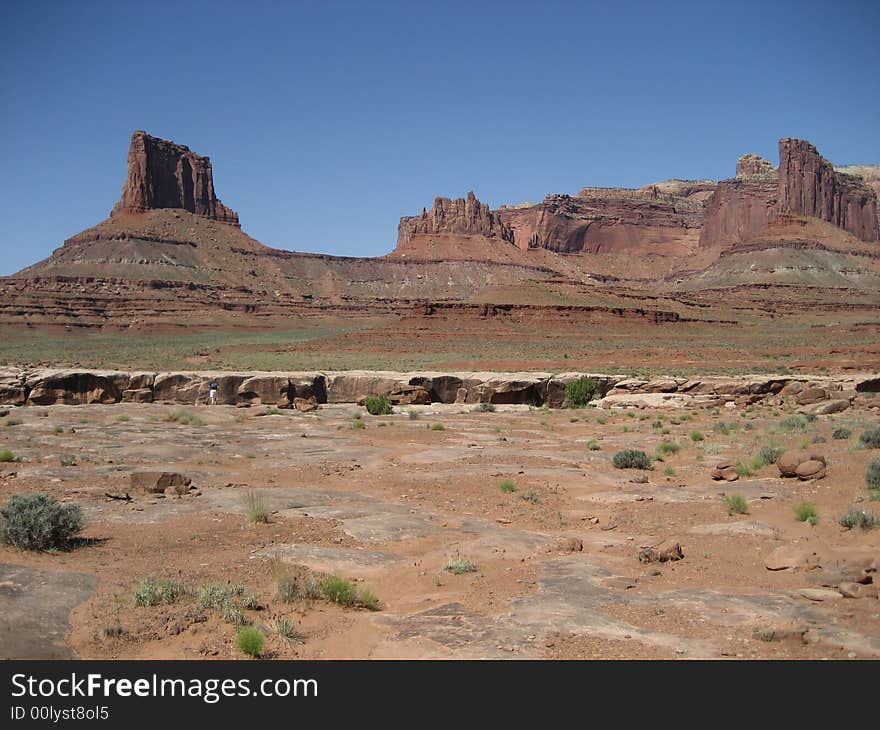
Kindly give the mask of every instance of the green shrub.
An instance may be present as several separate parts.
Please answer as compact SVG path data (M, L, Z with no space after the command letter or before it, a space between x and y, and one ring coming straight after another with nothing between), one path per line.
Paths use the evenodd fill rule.
M474 408L474 412L495 412L496 408L494 404L490 403L481 403Z
M178 423L183 425L200 426L204 423L200 417L186 409L178 409L169 414L167 421Z
M651 460L644 451L627 449L617 452L614 456L612 462L614 467L621 469L649 469L651 466Z
M720 434L724 435L728 435L731 430L731 426L726 422L722 421L714 424L713 427L713 431Z
M57 425L52 429L52 434L60 434L64 433L64 429L63 426Z
M733 467L739 477L748 477L753 475L754 471L754 463L750 460L748 461L737 461ZM757 468L760 468L763 464L759 463Z
M761 466L766 465L775 464L775 463L784 451L784 449L780 447L771 445L765 445L759 449L755 456L756 464L759 460Z
M593 451L601 449L601 446L597 440L592 439L586 443L587 449Z
M869 429L862 432L859 437L859 443L862 447L869 448L880 448L880 427L877 428Z
M457 553L450 558L445 566L445 570L454 574L458 575L471 572L476 572L477 569L475 564L469 559Z
M14 452L9 449L0 450L0 462L14 462L16 459Z
M875 459L870 462L865 475L866 483L869 490L880 490L880 459Z
M845 440L850 438L852 434L851 429L843 427L839 427L832 432L832 438L836 440Z
M675 454L680 450L680 446L676 442L665 440L659 445L657 450L659 454L664 455Z
M436 423L431 425L430 430L435 431L441 431L445 430L444 424L440 423Z
M516 492L516 486L513 480L506 479L499 482L499 489L504 493L511 493Z
M134 602L136 606L154 606L162 604L174 604L187 593L186 589L183 584L172 579L155 578L148 576L143 578L134 585L133 590Z
M664 468L664 475L668 477L676 476L675 475L676 473L674 468L670 466L668 466Z
M839 519L839 524L848 530L857 527L864 530L874 529L878 524L878 517L873 513L854 507Z
M730 515L737 514L748 514L748 501L741 495L734 494L726 496L724 499L725 504Z
M290 603L300 600L316 600L322 598L323 592L320 579L311 574L299 575L285 571L276 575L276 588L278 599L286 603Z
M704 441L705 437L702 432L698 430L691 431L690 437L693 442L700 442Z
M818 522L818 514L814 505L808 502L801 502L794 505L793 507L797 521L804 522L808 522L811 526L815 526Z
M393 413L393 407L389 397L385 394L377 396L367 396L365 399L365 409L372 415L388 415Z
M215 609L224 621L233 625L241 626L249 623L247 617L243 612L243 608L254 608L258 605L256 597L247 593L246 588L240 584L232 584L215 582L203 585L198 594L200 609Z
M271 512L262 497L255 492L252 491L247 493L245 500L245 512L249 521L255 523L263 523L265 524L270 522Z
M797 431L802 431L807 427L808 419L802 415L790 415L782 418L779 422L779 428L784 433L791 433Z
M62 505L53 498L44 494L14 495L0 511L0 531L4 541L21 549L38 551L45 550L67 549L72 546L75 536L83 528L83 518L81 508L77 505Z
M337 575L329 575L324 578L321 585L324 596L333 603L349 607L360 607L375 611L378 607L378 600L374 593L368 588L358 589L354 582L345 579Z
M275 633L288 641L303 641L303 636L296 629L294 621L286 617L279 617L274 623L274 629Z
M242 652L255 658L259 656L265 642L265 636L261 630L253 626L245 626L236 633L236 646Z
M592 378L588 376L583 376L566 384L566 405L570 408L580 408L586 406L593 398L597 390L598 386L597 382Z

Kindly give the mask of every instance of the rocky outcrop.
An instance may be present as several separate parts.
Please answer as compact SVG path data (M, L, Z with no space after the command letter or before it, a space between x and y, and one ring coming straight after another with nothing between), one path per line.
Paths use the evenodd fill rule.
M767 399L776 404L810 401L808 407L819 415L836 412L860 394L877 386L877 373L839 377L757 375L737 377L660 377L649 380L593 373L507 372L404 372L380 371L298 372L169 372L165 373L47 369L20 370L0 369L0 406L111 403L123 401L205 405L210 382L217 382L217 405L274 405L291 408L297 400L319 403L354 403L368 395L389 395L400 404L453 403L470 404L488 403L563 407L568 383L588 374L596 383L595 405L606 408L711 407L723 404L744 406Z
M862 178L835 171L833 165L821 156L813 145L804 140L784 138L779 141L779 212L809 216L830 222L864 241L880 241L877 213L877 195Z
M149 210L166 208L183 209L195 214L233 225L239 226L238 215L223 204L215 195L211 162L208 157L195 154L188 147L152 136L143 131L137 130L132 135L128 157L128 175L122 190L122 197L111 212L111 217L129 213L142 213Z
M465 198L452 199L444 197L436 197L430 210L423 210L420 216L401 218L398 230L397 249L405 248L417 234L438 234L471 235L499 238L509 242L513 240L511 231L496 214L489 210L489 206L477 199L471 190Z
M761 176L767 176L776 178L777 172L770 161L754 153L748 153L737 159L736 174L737 178Z
M514 243L521 248L542 248L561 253L611 253L622 252L667 255L688 255L696 247L703 218L703 198L706 191L705 185L695 185L691 187L681 186L670 188L680 192L690 192L688 196L665 193L657 186L636 190L617 188L585 188L574 196L559 194L547 196L543 202L535 206L504 208L497 212L506 225L512 229Z

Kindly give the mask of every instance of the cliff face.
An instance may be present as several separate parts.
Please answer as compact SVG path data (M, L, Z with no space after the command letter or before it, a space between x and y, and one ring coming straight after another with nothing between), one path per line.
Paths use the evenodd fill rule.
M513 241L520 248L543 248L560 253L611 253L622 251L664 255L687 255L696 245L702 220L704 184L687 187L680 181L675 181L683 184L675 190L687 191L689 195L678 195L661 192L660 184L638 190L611 188L585 188L576 195L549 195L541 204L526 207L504 208L497 212L513 232Z
M423 209L421 216L401 218L398 230L397 248L401 249L410 244L415 236L421 234L446 234L484 236L491 238L499 238L505 241L513 242L512 233L497 215L490 210L488 205L481 202L471 190L465 198L452 199L443 197L436 197L430 210Z
M238 215L223 204L215 195L211 162L208 157L195 154L188 147L148 135L145 131L137 130L132 135L128 157L128 172L120 200L111 212L111 216L129 213L142 213L149 210L168 208L185 210L198 215L239 227Z
M763 231L776 215L778 184L778 173L769 161L755 154L746 154L738 159L735 178L720 181L714 193L708 200L703 226L700 235L700 249L723 247L746 240Z
M835 171L833 165L822 157L813 145L803 140L784 138L779 141L780 166L779 171L779 212L814 217L832 223L864 241L880 241L878 226L876 193L859 177Z

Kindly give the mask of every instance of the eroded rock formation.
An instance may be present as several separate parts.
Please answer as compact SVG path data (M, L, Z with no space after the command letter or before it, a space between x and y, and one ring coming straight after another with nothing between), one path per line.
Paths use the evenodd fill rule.
M430 210L423 210L420 216L401 218L398 231L398 248L406 247L417 234L440 234L473 235L497 238L510 242L513 240L511 232L498 216L490 210L488 205L479 201L471 190L465 198L452 199L444 197L436 197Z
M126 213L141 213L149 210L167 208L183 209L195 214L233 225L239 226L238 215L223 204L215 195L211 162L208 157L195 154L188 147L152 136L138 129L132 135L128 157L128 172L120 200L112 210L111 217Z
M813 145L804 140L784 138L779 141L779 212L815 217L827 221L845 230L864 241L875 241L880 239L877 215L877 194L859 177L835 171L833 165L821 156Z

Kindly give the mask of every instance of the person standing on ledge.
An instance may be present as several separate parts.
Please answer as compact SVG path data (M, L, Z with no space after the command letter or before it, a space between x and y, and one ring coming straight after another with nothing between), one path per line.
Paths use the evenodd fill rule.
M216 405L216 394L219 386L216 381L212 381L209 385L208 405Z

